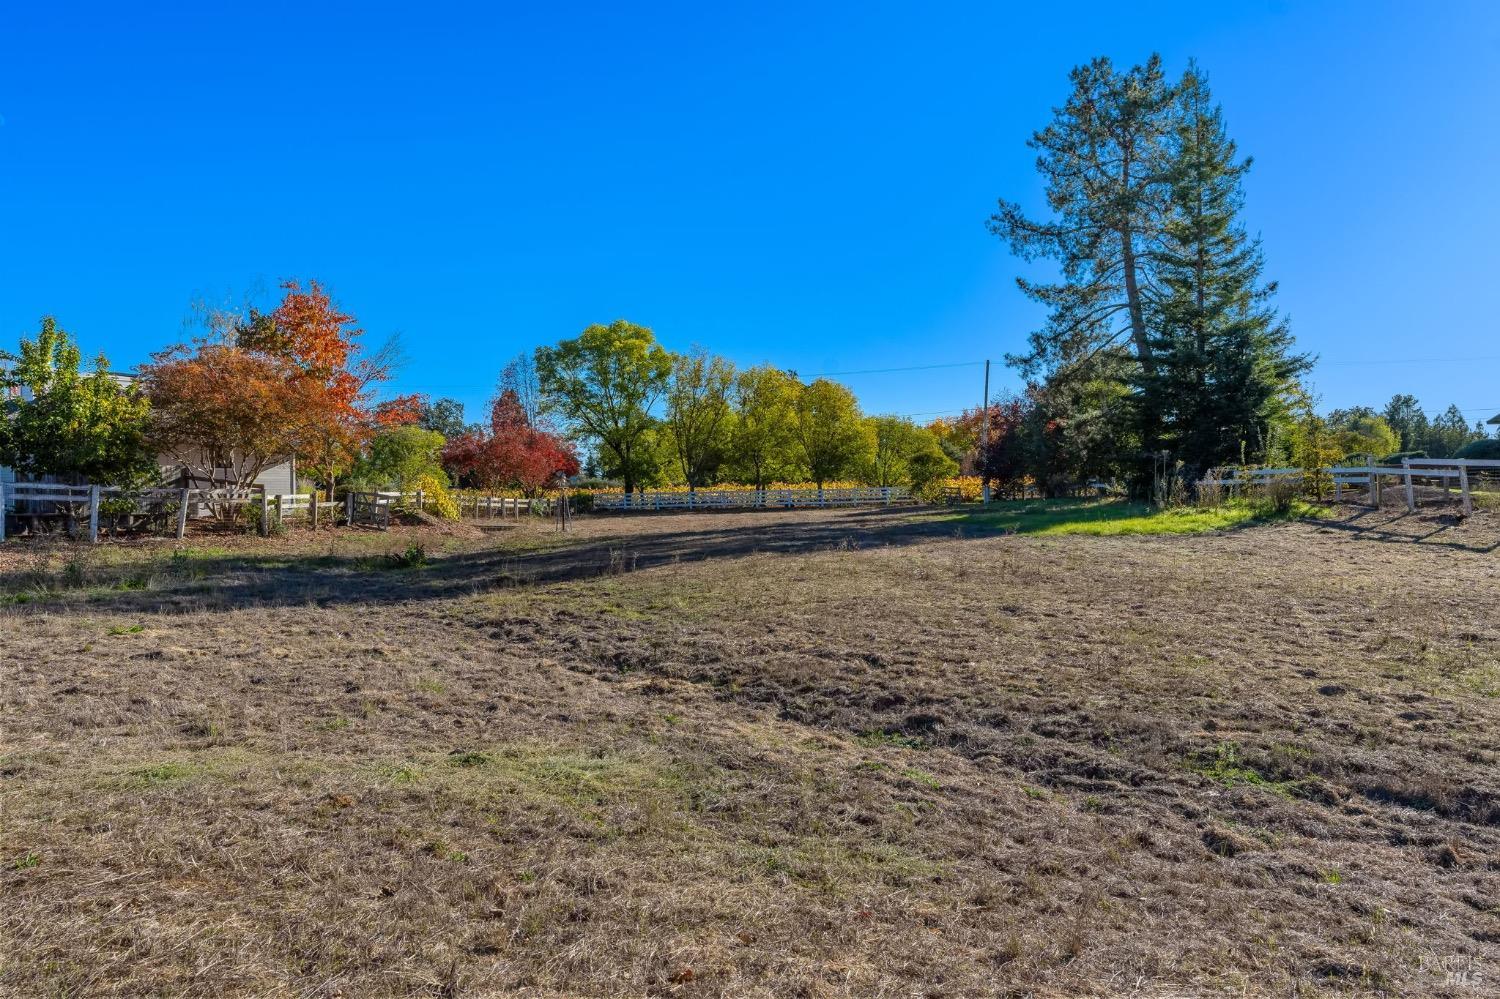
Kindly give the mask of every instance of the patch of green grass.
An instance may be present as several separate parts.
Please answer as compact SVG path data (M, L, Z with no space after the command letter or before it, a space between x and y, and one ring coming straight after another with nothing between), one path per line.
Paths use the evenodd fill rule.
M468 854L453 848L441 840L433 840L424 846L424 851L440 860L461 864L468 862Z
M446 688L442 682L431 676L423 676L415 680L412 685L417 690L434 695L443 693Z
M1156 509L1147 504L1115 499L1059 499L1028 501L1010 501L993 504L988 511L955 514L952 518L987 533L1012 533L1048 536L1075 535L1111 536L1126 535L1190 534L1237 528L1253 523L1318 515L1320 508L1299 501L1287 514L1275 514L1265 507L1248 502L1236 501L1211 509L1192 508Z
M875 730L871 729L859 734L858 739L859 744L866 747L878 747L885 746L918 750L924 750L930 747L922 738L885 730Z
M144 631L144 626L140 624L135 624L128 626L113 626L108 629L108 633L113 636L120 636L130 634L136 634Z
M1239 745L1226 741L1216 746L1211 755L1203 752L1198 752L1190 755L1187 762L1188 768L1226 787L1245 785L1262 788L1284 797L1290 797L1296 786L1296 782L1274 780L1247 763L1241 758Z
M1479 695L1490 698L1500 697L1500 665L1486 665L1465 670L1458 675L1459 682Z
M18 857L12 862L11 867L15 870L25 870L34 868L40 865L42 859L40 854L34 851L30 851Z
M900 772L902 776L933 789L940 789L942 785L938 779L931 774L916 768L903 768Z
M405 764L396 764L379 767L377 772L381 778L394 785L403 785L413 783L421 779L422 773L420 769L414 766Z
M332 732L337 731L341 731L349 727L350 723L348 718L341 716L337 716L326 720L319 723L318 727L323 730Z
M181 784L203 773L203 768L189 763L177 761L170 761L147 767L139 768L129 771L124 782L129 787L142 789Z

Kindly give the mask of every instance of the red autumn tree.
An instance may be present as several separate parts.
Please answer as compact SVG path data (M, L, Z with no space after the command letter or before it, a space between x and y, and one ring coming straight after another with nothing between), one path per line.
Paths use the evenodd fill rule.
M571 445L561 437L540 429L529 420L517 393L507 389L492 404L490 430L466 433L450 442L444 449L441 460L459 480L480 488L518 488L527 496L534 496L557 481L557 476L577 474L579 464Z
M980 446L978 453L978 473L987 481L993 483L1002 494L1021 494L1028 467L1025 436L1026 408L1018 398L990 405L989 447ZM983 419L983 410L976 410L981 427Z

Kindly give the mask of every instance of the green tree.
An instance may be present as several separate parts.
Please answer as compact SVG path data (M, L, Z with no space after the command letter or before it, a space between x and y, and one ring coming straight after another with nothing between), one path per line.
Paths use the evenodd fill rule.
M454 440L464 434L469 428L464 421L464 406L462 402L449 398L441 398L433 402L423 403L417 425L424 429L441 434L445 440Z
M778 480L789 481L800 479L806 474L800 467L795 436L796 406L800 385L793 374L762 364L740 372L736 379L732 400L734 415L731 448L732 470L739 480L753 483L757 489L764 489L769 482Z
M1002 199L988 227L1024 259L1049 258L1058 260L1063 280L1054 284L1040 284L1017 278L1021 291L1050 311L1046 326L1030 335L1030 353L1007 358L1029 375L1078 362L1129 338L1135 359L1149 375L1155 365L1148 332L1149 247L1160 235L1166 208L1164 184L1173 93L1164 78L1159 55L1152 55L1145 64L1119 73L1108 58L1097 58L1071 72L1072 91L1049 125L1034 135L1028 144L1038 151L1037 166L1045 181L1052 221L1033 220L1016 203Z
M658 344L651 330L620 319L606 326L597 324L588 327L576 338L538 349L535 356L537 380L547 410L564 419L574 435L596 445L602 465L618 474L628 492L634 490L648 466L642 440L656 425L650 411L667 387L671 372L671 356Z
M1476 434L1455 404L1450 407L1432 420L1420 447L1434 458L1446 458L1454 456L1458 451L1472 441L1483 437L1482 432Z
M1298 384L1289 389L1287 397L1289 419L1288 428L1290 458L1294 465L1303 470L1305 484L1310 484L1319 500L1331 483L1325 469L1336 466L1346 458L1346 440L1328 419L1317 413L1317 399L1305 386Z
M1328 427L1335 435L1339 448L1342 452L1341 458L1362 455L1370 455L1378 459L1401 450L1401 438L1385 419L1369 407L1362 406L1349 409L1335 410L1327 416Z
M683 478L691 489L711 483L727 455L731 440L733 413L730 398L736 379L734 366L724 358L710 355L700 347L688 353L674 356L672 366L672 380L666 394L667 413L665 423L672 442L674 457Z
M1150 313L1150 343L1155 363L1140 373L1142 429L1147 449L1165 448L1194 475L1245 456L1261 461L1287 389L1310 365L1306 356L1291 354L1292 337L1270 303L1276 284L1263 282L1263 261L1259 241L1248 238L1239 219L1243 206L1242 179L1252 163L1238 159L1235 145L1227 136L1220 108L1212 102L1205 77L1191 66L1178 86L1167 174L1169 211L1152 254L1152 271L1160 299Z
M874 443L863 478L875 486L909 485L920 490L932 481L956 473L958 466L944 451L936 434L906 418L898 416L877 416L866 419L869 435Z
M393 486L401 490L425 476L447 484L448 478L442 466L441 455L445 442L443 434L414 425L404 425L380 432L371 439L366 452L357 462L353 473L355 479L379 486Z
M863 420L853 393L845 386L822 378L802 387L797 396L794 435L804 463L812 479L821 488L825 482L856 473L869 462L874 449L873 435Z
M1416 398L1409 394L1396 394L1387 404L1382 414L1388 424L1399 436L1398 450L1403 452L1419 450L1429 433L1429 420Z
M1126 379L1135 362L1118 356L1100 356L1089 364L1028 388L1020 430L1023 462L1036 487L1048 496L1065 495L1091 481L1113 481L1137 471L1143 448L1132 407L1131 393Z
M36 339L21 338L17 355L2 355L11 363L0 379L10 399L6 404L8 418L0 419L0 461L27 475L51 475L101 485L135 486L159 469L146 437L150 412L147 397L112 374L102 353L97 359L92 374L81 374L81 354L72 337L50 316L44 317Z

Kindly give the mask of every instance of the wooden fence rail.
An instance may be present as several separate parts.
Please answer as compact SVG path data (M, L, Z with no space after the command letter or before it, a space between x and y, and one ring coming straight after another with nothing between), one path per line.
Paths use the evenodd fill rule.
M1484 473L1493 470L1500 474L1500 460L1484 459L1460 459L1404 458L1401 465L1379 465L1371 458L1366 464L1339 466L1311 470L1313 475L1327 476L1333 483L1335 500L1342 500L1344 486L1366 486L1373 505L1379 506L1383 479L1398 479L1403 485L1405 503L1409 512L1416 511L1415 481L1428 479L1439 480L1446 494L1455 480L1459 486L1463 508L1466 514L1473 514L1471 472ZM1243 470L1242 474L1220 479L1200 479L1200 485L1222 485L1234 488L1259 485L1283 479L1302 480L1310 471L1297 468Z

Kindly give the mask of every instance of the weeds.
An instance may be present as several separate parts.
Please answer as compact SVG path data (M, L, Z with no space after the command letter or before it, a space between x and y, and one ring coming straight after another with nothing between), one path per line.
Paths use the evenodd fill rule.
M1284 797L1290 797L1297 784L1293 782L1274 780L1244 761L1239 746L1232 742L1222 742L1215 747L1211 756L1203 752L1190 754L1187 764L1188 768L1226 787L1241 785L1263 788Z
M418 542L413 542L401 553L391 552L385 556L384 567L393 570L410 570L424 568L428 563L428 557L423 545Z
M861 732L858 736L859 744L866 747L892 747L916 750L924 750L929 748L929 744L922 738L894 731L872 729Z

